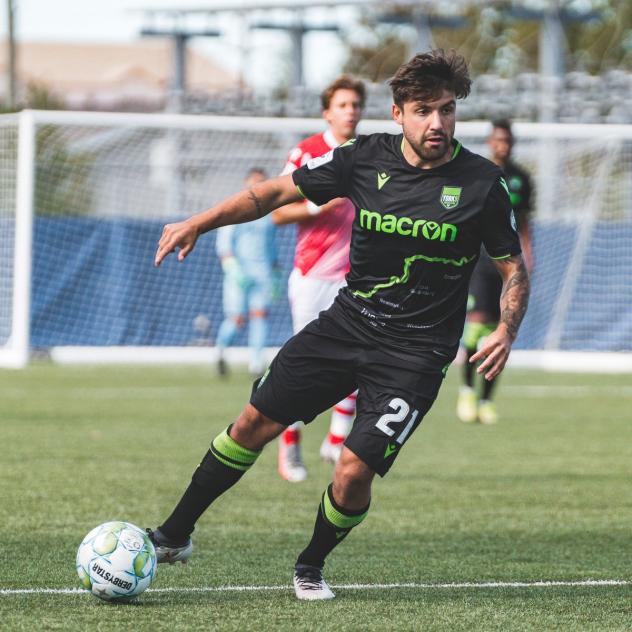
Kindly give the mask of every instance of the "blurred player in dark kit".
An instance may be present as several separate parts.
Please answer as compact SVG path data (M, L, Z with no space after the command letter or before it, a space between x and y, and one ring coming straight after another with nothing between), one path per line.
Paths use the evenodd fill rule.
M502 287L502 280L489 255L482 249L480 258L472 274L468 304L468 313L462 342L466 355L463 371L463 384L460 389L457 404L457 415L462 422L469 423L477 420L484 424L493 424L497 422L498 416L492 397L497 380L481 380L480 391L476 387L475 366L470 361L482 340L496 329L500 316L500 299ZM492 121L492 129L487 140L493 162L503 170L516 220L522 248L523 257L528 270L532 269L532 253L529 226L529 216L531 212L532 186L530 175L510 158L515 141L510 122L504 119Z

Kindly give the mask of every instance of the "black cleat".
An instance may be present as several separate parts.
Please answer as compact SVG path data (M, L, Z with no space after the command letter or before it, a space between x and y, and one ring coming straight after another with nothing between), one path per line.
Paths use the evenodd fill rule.
M229 372L228 366L224 358L220 357L217 362L217 372L220 377L227 377Z
M173 564L178 561L186 563L193 551L193 545L190 537L184 543L178 543L171 541L167 538L158 530L152 530L147 527L146 531L155 548L158 563L166 563Z

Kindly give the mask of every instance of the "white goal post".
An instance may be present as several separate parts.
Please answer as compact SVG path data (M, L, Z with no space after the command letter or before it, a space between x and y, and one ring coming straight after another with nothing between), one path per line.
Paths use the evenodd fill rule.
M290 148L303 137L323 130L322 120L146 114L28 111L0 117L0 367L24 367L35 352L46 353L59 362L211 362L215 334L222 318L221 273L214 251L213 235L182 265L167 260L158 272L151 263L161 225L203 209L240 189L247 169L257 165L272 175L279 173ZM532 173L537 197L532 222L535 246L535 266L531 304L513 356L513 364L545 368L632 371L632 126L515 123L515 158ZM285 296L270 310L270 346L277 347L292 333ZM457 125L457 136L465 146L486 155L487 122L465 122ZM294 229L282 228L276 236L286 274L291 267ZM399 132L394 122L362 121L359 133Z

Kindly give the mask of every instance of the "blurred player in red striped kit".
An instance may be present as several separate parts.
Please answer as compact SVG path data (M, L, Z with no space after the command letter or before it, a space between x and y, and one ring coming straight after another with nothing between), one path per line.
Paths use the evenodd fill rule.
M321 207L307 201L290 204L273 212L273 221L278 225L298 223L298 231L294 267L289 279L288 292L295 334L331 305L341 287L346 285L345 276L349 269L349 248L355 211L352 203L347 198L336 198ZM357 79L343 75L328 86L321 95L322 114L327 124L327 130L303 140L291 151L283 174L289 174L311 160L324 155L353 138L365 103L365 85ZM338 460L343 444L352 426L356 410L356 393L353 392L333 408L329 431L320 448L320 456L333 464ZM280 475L291 483L305 480L307 473L301 453L300 438L301 422L297 422L282 433L279 442L278 466Z

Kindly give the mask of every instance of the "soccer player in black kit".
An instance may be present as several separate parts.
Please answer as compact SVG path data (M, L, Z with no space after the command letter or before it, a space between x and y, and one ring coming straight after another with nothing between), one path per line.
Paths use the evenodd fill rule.
M477 370L489 380L502 371L526 309L529 286L509 198L499 167L464 148L454 137L456 100L468 96L471 83L464 58L454 52L433 51L416 56L400 68L390 83L393 93L393 118L403 127L403 134L360 136L287 175L258 184L182 222L165 226L155 257L156 265L177 248L179 261L187 257L201 234L223 225L254 220L279 207L306 197L319 206L336 197L348 197L356 206L347 283L332 306L286 343L261 379L254 384L250 401L232 424L213 440L174 511L158 529L150 531L160 562L186 561L192 551L190 535L198 518L217 497L231 487L253 465L264 446L297 419L307 423L355 389L359 389L357 416L334 472L333 482L322 495L311 540L297 558L293 582L298 599L330 599L335 596L321 575L326 556L368 515L373 477L385 475L434 402L446 371L457 351L465 316L469 278L483 242L503 278L500 321L471 361L483 360Z

